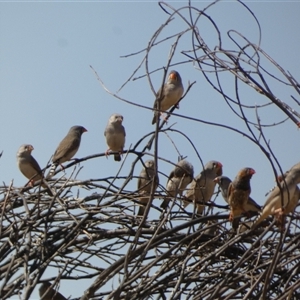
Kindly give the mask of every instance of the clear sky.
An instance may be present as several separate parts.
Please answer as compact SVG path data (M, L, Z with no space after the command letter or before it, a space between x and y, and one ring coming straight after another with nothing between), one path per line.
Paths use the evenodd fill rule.
M110 91L116 92L141 62L143 54L124 58L120 57L145 48L153 34L168 17L160 8L156 1L105 1L82 2L76 1L7 1L0 3L0 71L1 137L0 150L4 151L0 163L1 182L7 185L14 179L14 186L23 186L27 181L16 166L16 152L21 144L28 143L34 145L33 155L43 168L71 126L82 125L89 131L82 136L82 143L76 158L104 152L107 148L103 133L110 114L117 112L123 114L126 133L126 149L137 142L141 137L155 129L151 124L153 113L149 110L143 109L121 102L104 91L89 66L93 66ZM262 205L265 199L264 194L274 185L274 177L270 164L259 148L234 132L173 116L168 123L191 137L204 163L210 160L219 160L223 165L224 175L233 178L240 169L247 166L257 170L251 181L253 198ZM286 70L300 80L299 48L300 2L246 1L260 22L262 33L261 47ZM192 81L196 82L176 113L200 119L232 126L245 131L245 126L229 109L222 98L208 83L202 74L191 63L172 67L180 73L185 87ZM207 11L222 31L225 46L230 50L236 47L226 36L227 29L235 29L254 42L258 42L258 30L253 19L242 6L233 1L223 1ZM291 120L281 125L266 129L265 134L284 171L299 161L299 131ZM115 175L121 165L111 158L103 157L84 162L79 179L98 178ZM119 95L127 100L147 106L153 107L154 97L146 77L128 83ZM180 152L194 165L195 175L202 170L201 164L192 148L186 140L174 133L170 133ZM175 41L171 39L158 47L149 56L150 71L165 66L167 62L170 46ZM161 134L159 142L159 156L177 162L177 153L169 139ZM298 96L291 89L270 81L271 88L277 96L291 105L299 112L300 108L290 101L290 95ZM201 35L212 48L216 45L217 39L210 23L204 20L199 23ZM286 116L276 108L268 108L260 111L261 121L265 123L277 122ZM252 105L265 103L264 98L241 84L242 101ZM63 281L59 290L67 297L79 296L88 286L76 285ZM177 17L161 34L163 38L187 28L184 22ZM174 63L187 60L179 51L191 49L191 40L188 34L179 45ZM223 84L234 96L234 81L232 75L224 77ZM160 87L163 72L159 71L150 76L156 90ZM135 156L130 154L120 174L126 175ZM161 161L158 169L168 175L173 166ZM208 5L209 1L192 1L193 6L202 9ZM185 1L172 1L168 4L177 8L187 5ZM249 119L255 121L255 115L253 110L248 114ZM160 176L160 184L165 185L166 177ZM137 74L142 76L145 72L144 65ZM137 184L134 180L128 187L135 189ZM31 299L38 298L36 290ZM135 175L139 175L140 169L135 169ZM158 217L150 212L150 218ZM220 197L218 203L225 204Z

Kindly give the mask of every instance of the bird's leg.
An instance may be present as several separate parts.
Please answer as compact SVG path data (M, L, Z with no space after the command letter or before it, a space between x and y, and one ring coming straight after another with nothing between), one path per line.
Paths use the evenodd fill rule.
M275 217L278 223L278 227L280 227L283 232L285 228L285 217L284 210L283 208L279 208L274 211L274 213Z
M124 152L122 148L119 152L120 156L122 157Z
M32 178L29 182L28 186L33 187L34 185L34 180Z
M232 222L233 222L234 216L231 210L229 216L229 221Z
M161 111L160 113L162 118L166 123L166 125L168 121L167 116L168 115L164 116L164 115Z
M112 149L108 148L105 153L106 158L108 158L109 153L111 150Z

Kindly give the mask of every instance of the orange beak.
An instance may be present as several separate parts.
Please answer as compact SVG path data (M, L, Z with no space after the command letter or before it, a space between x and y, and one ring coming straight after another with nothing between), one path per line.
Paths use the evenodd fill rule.
M177 80L177 76L176 73L172 72L171 74L170 72L169 78L173 80Z
M219 177L217 177L213 180L215 183L219 183L220 181Z

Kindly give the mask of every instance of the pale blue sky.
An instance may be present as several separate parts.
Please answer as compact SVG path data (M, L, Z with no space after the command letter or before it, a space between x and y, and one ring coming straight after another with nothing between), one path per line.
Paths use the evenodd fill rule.
M79 2L67 1L54 3L41 1L0 2L0 92L1 114L0 125L2 129L0 148L4 152L0 162L1 181L8 185L14 179L14 186L23 186L27 181L16 167L16 152L21 144L30 142L34 147L33 155L43 168L60 142L72 125L82 125L89 131L82 136L82 143L76 158L104 152L107 148L103 133L109 116L115 112L123 114L126 133L126 149L155 128L151 124L152 112L129 105L114 98L103 90L89 66L92 65L109 89L114 92L121 86L141 61L143 54L127 58L119 57L145 48L151 36L168 17L159 7L156 1L120 2ZM174 128L182 131L192 139L204 162L214 159L223 163L224 175L233 178L239 169L248 166L257 170L252 180L252 196L260 204L264 204L264 195L275 182L270 164L258 148L246 139L230 131L177 117L171 117L169 124L177 123ZM260 22L262 30L262 48L286 70L300 80L299 61L299 14L300 8L299 1L291 2L252 1L247 3ZM185 88L189 81L198 81L182 102L177 113L213 122L227 124L245 130L245 126L229 110L220 95L213 90L200 72L194 69L192 63L174 67L181 75ZM222 31L225 46L230 49L235 48L225 34L228 29L236 29L252 41L257 42L258 30L253 20L242 6L234 2L225 1L212 7L208 12ZM284 170L299 161L299 130L289 121L280 126L266 130L266 135ZM104 157L83 163L84 168L79 176L80 179L98 178L116 174L121 165ZM137 103L152 107L154 97L146 78L131 82L120 92L120 96ZM149 64L151 71L166 64L170 47L174 40L169 40L150 53ZM192 148L183 138L171 133L181 154L194 164L196 175L203 168ZM177 154L169 140L162 135L159 143L161 156L176 162ZM241 84L242 100L253 105L267 102L261 96ZM88 286L76 285L63 281L60 290L65 296L79 296ZM213 48L216 42L216 37L209 23L201 21L200 31L206 42ZM270 84L276 95L300 111L298 107L289 100L293 90L275 84ZM282 120L285 116L276 109L269 108L261 112L262 123ZM186 29L186 25L177 18L162 33L163 37ZM151 76L154 86L157 90L162 81L162 72L157 72ZM190 38L188 34L180 44L178 50L191 49ZM120 174L126 175L135 156L130 154ZM229 76L223 80L233 96L233 76ZM164 162L158 165L162 172L169 174L172 167ZM193 6L201 9L208 5L209 1L192 1ZM171 5L178 8L187 4L187 2L172 1ZM178 52L174 63L187 59ZM161 176L160 183L165 186L166 179ZM134 180L128 187L135 189L136 184ZM146 71L143 67L137 74L141 75ZM256 120L252 111L248 118ZM136 169L134 175L139 175L140 169ZM218 203L225 204L220 197ZM150 217L158 218L151 212ZM36 290L32 299L37 297Z

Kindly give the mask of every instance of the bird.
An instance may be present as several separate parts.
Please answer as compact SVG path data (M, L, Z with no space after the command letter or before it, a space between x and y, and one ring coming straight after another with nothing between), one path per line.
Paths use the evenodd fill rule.
M166 188L167 195L161 205L161 208L166 209L168 206L171 197L176 198L178 194L181 198L183 191L187 188L188 184L192 182L194 175L194 169L192 164L187 161L188 160L183 159L178 162L175 167L171 172L169 176L167 181Z
M57 291L52 287L50 286L53 285L49 282L43 282L40 287L39 290L40 299L43 300L68 300L62 294Z
M123 116L119 114L115 113L110 116L108 123L105 129L104 134L106 138L106 142L109 148L107 149L105 153L106 157L107 157L110 151L118 152L120 153L114 154L114 160L117 161L121 161L121 155L119 154L122 154L125 143L125 137L126 135L124 126L122 124L123 120Z
M258 218L253 225L252 228L254 228L270 215L274 215L281 223L280 217L294 211L300 197L300 192L297 186L300 182L300 167L293 167L288 171L286 172L284 177L279 178L279 186L276 186L273 191L269 194L263 207L261 215Z
M59 144L53 156L52 161L53 163L50 169L48 176L49 177L53 176L54 173L57 166L60 165L63 169L62 163L63 163L69 160L75 155L79 148L82 134L88 130L81 126L75 125L77 126L72 126L67 134Z
M228 203L230 206L230 214L229 218L230 222L233 222L234 218L241 215L241 213L246 212L246 207L251 191L250 180L255 172L252 168L247 167L240 170L234 180L229 184L227 196L228 196ZM236 225L235 227L233 223L233 228L236 229Z
M138 192L140 196L138 200L141 204L139 207L138 216L143 216L145 211L145 207L147 204L150 198L151 189L153 180L154 180L153 194L155 192L158 186L159 182L159 178L157 174L154 169L154 160L148 160L143 164L145 165L142 169L139 176L137 184Z
M35 181L42 180L44 179L43 173L38 163L35 159L31 154L31 153L34 149L33 145L28 144L24 144L19 147L17 154L17 163L18 167L21 172L26 178L30 180L29 184L32 186L34 185ZM46 188L48 194L52 195L52 192L50 191L45 183L42 183L42 187Z
M154 116L151 124L155 124L157 119L159 116L159 114L163 115L164 114L160 111L166 111L173 106L176 105L183 95L184 89L180 75L177 71L173 70L169 73L167 82L163 85L163 89L161 92L161 87L156 94L156 97L153 108L158 110L154 111Z
M219 185L222 196L227 203L228 203L228 188L231 182L232 182L231 179L226 176L219 176L214 179L214 181ZM245 211L248 212L257 212L261 211L261 206L256 203L251 197L249 197L245 205Z
M188 206L190 202L193 202L197 209L197 213L202 214L205 206L203 204L209 201L213 195L216 183L215 184L214 180L217 176L221 176L223 172L222 168L223 166L219 161L211 160L205 165L203 170L197 175L186 192L185 197L188 201L183 201L184 208Z

